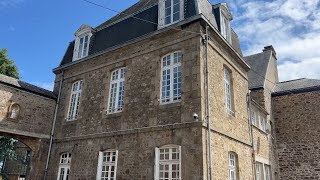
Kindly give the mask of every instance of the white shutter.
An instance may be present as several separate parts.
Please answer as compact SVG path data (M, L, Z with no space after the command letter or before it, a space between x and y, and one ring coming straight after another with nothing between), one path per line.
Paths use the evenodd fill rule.
M97 173L97 177L96 175L97 178L95 179L100 180L101 178L102 164L103 154L104 153L100 151L98 156L98 160Z
M154 168L154 180L159 180L159 148L156 147L155 149L155 153Z

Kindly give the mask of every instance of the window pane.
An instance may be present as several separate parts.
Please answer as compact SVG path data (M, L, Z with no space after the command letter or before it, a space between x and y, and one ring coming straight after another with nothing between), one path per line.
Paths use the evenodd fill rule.
M161 102L165 102L176 101L181 99L181 75L182 77L181 70L181 54L180 52L176 52L167 56L162 59L162 69L163 67L162 73L162 77L161 84L162 82L161 93Z
M84 41L84 37L80 38L80 41L78 49L79 49L78 56L78 58L81 58L82 56L83 47Z
M84 39L84 45L83 49L82 56L83 57L87 55L88 41L88 36L85 36Z

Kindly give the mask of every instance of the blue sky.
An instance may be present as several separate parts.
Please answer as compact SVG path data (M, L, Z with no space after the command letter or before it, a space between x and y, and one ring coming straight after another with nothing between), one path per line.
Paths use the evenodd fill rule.
M8 48L8 53L11 59L15 60L23 80L51 90L53 84L54 76L52 69L58 66L69 42L74 39L74 33L80 25L85 23L94 27L115 15L115 13L86 3L81 0L56 0L52 1L34 0L0 0L0 48ZM264 46L272 44L277 51L280 79L285 80L304 77L315 78L320 78L320 7L319 0L224 0L211 0L212 3L227 2L234 17L232 24L240 39L243 50L245 55L261 52ZM97 3L116 10L123 10L138 1L136 0L91 0Z

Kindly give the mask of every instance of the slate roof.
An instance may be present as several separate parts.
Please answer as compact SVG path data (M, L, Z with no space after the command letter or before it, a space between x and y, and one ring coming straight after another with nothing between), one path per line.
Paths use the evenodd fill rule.
M52 99L56 99L56 97L53 92L36 86L25 82L17 79L0 74L0 84L4 84L13 87L23 90L39 95L47 97Z
M249 89L261 88L264 87L265 79L269 62L270 62L272 55L272 51L265 51L260 53L244 57L246 61L247 61L251 68L248 73L249 85Z
M89 53L89 57L92 55L97 54L113 47L118 46L142 36L149 34L158 30L158 0L139 0L138 2L110 19L94 28L92 37L90 39ZM184 0L184 19L197 15L198 12L201 12L210 22L213 26L217 28L217 24L216 19L219 18L214 16L212 4L207 0ZM60 64L60 66L67 64L72 62L73 53L75 41L70 42L65 54ZM242 56L242 53L239 40L236 34L232 30L232 45L237 52ZM145 21L139 20L136 18L147 20Z
M314 91L316 90L320 91L320 81L319 79L315 79L301 78L302 79L298 79L287 81L277 83L277 85L273 94L271 95L275 96L299 93L304 92Z
M104 28L113 24L129 16L131 16L140 12L148 8L157 4L158 2L158 0L139 0L138 2L133 5L115 16L103 23L97 26L98 27L94 28L98 30Z

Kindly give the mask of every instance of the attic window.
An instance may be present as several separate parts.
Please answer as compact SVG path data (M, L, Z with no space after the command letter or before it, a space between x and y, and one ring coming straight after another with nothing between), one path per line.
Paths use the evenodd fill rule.
M86 25L82 25L75 34L76 37L74 50L73 57L73 61L83 58L87 56L88 56L90 39L92 35L92 29L90 26Z
M221 33L224 38L229 42L231 42L231 34L230 21L224 13L221 13Z
M87 56L88 54L88 45L89 45L88 41L89 37L88 35L85 35L79 38L78 50L78 53L77 58L79 59Z
M179 21L183 19L183 14L184 16L183 10L184 12L183 5L184 1L182 0L159 0L159 6L160 4L159 13L159 27L164 27Z

